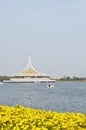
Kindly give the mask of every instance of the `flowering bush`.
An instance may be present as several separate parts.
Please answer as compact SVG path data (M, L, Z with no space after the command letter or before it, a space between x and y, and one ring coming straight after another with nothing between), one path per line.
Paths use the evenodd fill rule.
M40 110L33 109L29 108L26 108L22 106L17 105L17 107L0 106L0 130L86 130L86 114L76 113L59 113L50 111Z

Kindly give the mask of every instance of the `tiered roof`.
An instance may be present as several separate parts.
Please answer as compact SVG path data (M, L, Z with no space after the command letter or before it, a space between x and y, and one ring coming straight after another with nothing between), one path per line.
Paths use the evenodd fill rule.
M38 72L40 71L35 70L31 63L30 53L29 56L27 65L24 70L18 73L16 73L10 76L50 76L44 73Z

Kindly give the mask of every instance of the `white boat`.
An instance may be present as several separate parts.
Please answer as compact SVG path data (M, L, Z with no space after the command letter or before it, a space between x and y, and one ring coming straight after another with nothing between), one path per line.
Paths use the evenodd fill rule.
M30 54L29 56L28 63L24 70L18 73L16 73L9 76L11 77L10 80L4 80L4 83L36 83L37 82L42 83L49 82L47 83L51 82L55 82L57 80L52 79L51 76L47 75L46 73L42 73L34 69L31 63Z
M54 84L48 84L47 87L50 88L54 88Z

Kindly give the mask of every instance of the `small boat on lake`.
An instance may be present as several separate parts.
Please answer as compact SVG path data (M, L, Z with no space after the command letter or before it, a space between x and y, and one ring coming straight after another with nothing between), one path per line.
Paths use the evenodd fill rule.
M54 84L49 84L48 83L47 88L54 88Z

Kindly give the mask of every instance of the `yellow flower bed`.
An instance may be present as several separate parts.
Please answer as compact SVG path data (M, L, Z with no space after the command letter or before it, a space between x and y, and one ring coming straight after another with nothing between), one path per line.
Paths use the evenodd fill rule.
M33 109L29 108L26 108L22 106L18 106L17 104L17 107L0 106L0 130L86 130L86 114L76 113L59 113L50 111L40 110Z

